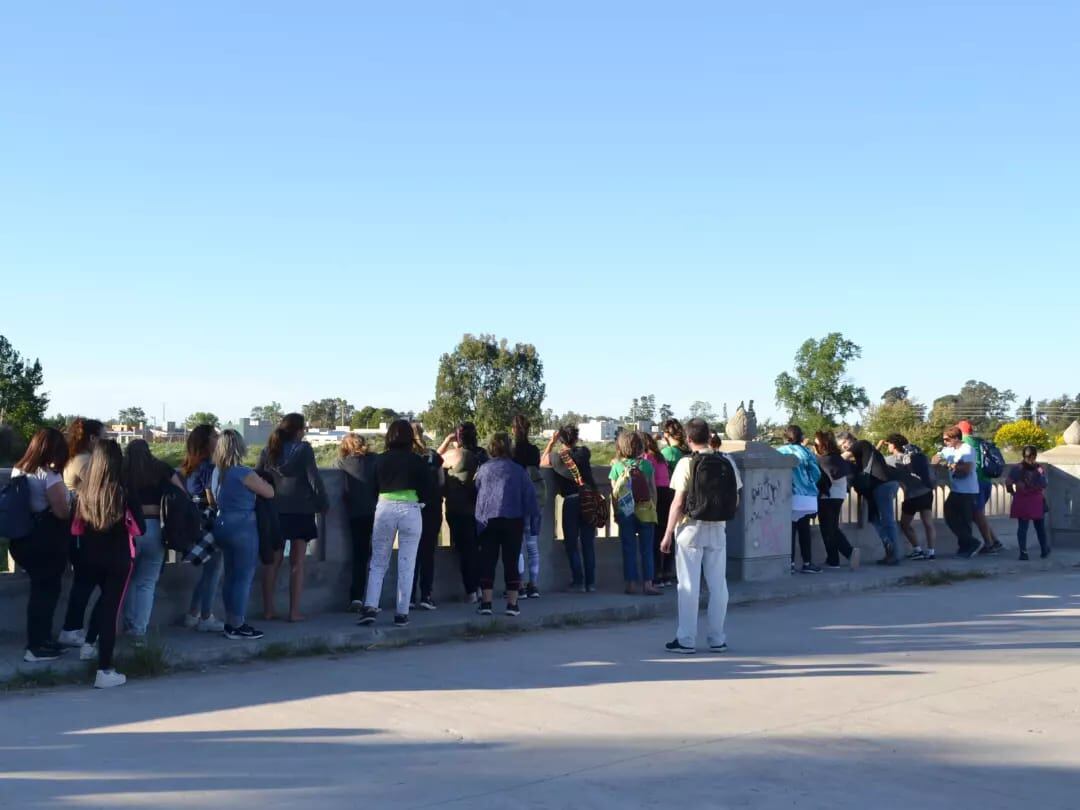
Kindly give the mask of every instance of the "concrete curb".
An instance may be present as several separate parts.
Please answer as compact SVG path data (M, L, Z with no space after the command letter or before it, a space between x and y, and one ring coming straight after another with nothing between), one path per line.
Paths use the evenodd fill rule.
M448 606L441 614L423 614L409 627L398 629L389 625L389 616L384 612L375 627L357 627L347 614L324 615L303 625L294 625L289 638L268 637L256 642L223 642L218 636L194 638L186 632L161 639L159 651L169 671L190 671L248 661L269 661L303 656L379 650L556 629L637 621L676 616L677 605L670 590L662 597L628 597L604 593L599 597L624 603L590 607L586 604L544 612L544 603L529 602L521 617L463 617L458 610L467 606ZM737 583L729 587L729 606L739 606L933 584L922 581L927 574L939 574L947 585L951 576L960 579L1025 575L1080 567L1080 554L1067 552L1024 563L993 557L974 560L943 559L930 563L911 563L888 569L872 566L861 572L829 572L814 576L799 574L765 582ZM21 686L47 686L88 681L93 664L68 657L49 664L26 664L20 661L0 666L0 689ZM118 669L138 651L121 645L118 649ZM347 626L330 628L319 625L339 621ZM170 638L181 640L183 644L170 644ZM532 614L534 604L541 612Z

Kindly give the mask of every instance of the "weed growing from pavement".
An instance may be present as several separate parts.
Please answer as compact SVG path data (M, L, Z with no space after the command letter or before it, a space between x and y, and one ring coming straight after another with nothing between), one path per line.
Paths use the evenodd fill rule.
M989 577L988 573L981 571L971 571L957 572L945 570L927 572L917 575L904 578L901 584L934 587L969 580L985 579Z

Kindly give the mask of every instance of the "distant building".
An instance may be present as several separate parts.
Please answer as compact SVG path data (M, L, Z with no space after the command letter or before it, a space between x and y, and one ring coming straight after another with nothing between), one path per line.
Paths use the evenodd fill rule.
M247 418L242 418L240 422L239 432L247 445L266 445L274 426L270 421Z
M579 440L587 442L605 442L614 440L618 431L618 426L616 422L608 420L590 420L592 421L578 424Z
M118 424L109 425L106 431L107 437L116 441L121 445L125 446L133 440L138 439L142 439L148 441L152 439L152 435L151 431L147 429L144 423L140 423L136 425Z

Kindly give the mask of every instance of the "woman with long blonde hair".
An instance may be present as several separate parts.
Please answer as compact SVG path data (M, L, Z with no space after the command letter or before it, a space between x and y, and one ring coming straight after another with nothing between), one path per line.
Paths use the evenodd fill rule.
M274 488L249 467L244 465L246 446L240 434L233 430L225 430L220 437L214 451L213 459L215 467L211 481L211 489L219 510L214 525L213 536L222 550L224 566L223 596L226 612L224 635L231 640L250 640L262 638L263 633L246 623L247 606L254 577L259 565L259 541L255 513L256 497L275 498Z
M113 660L120 610L129 583L135 552L135 538L145 533L146 526L141 509L123 485L123 455L119 445L113 440L100 440L94 445L85 476L80 484L72 533L80 538L80 554L86 570L92 577L101 593L92 614L90 624L80 657L87 661L97 656L98 666L94 687L101 688L120 686L126 682L126 677L114 670Z

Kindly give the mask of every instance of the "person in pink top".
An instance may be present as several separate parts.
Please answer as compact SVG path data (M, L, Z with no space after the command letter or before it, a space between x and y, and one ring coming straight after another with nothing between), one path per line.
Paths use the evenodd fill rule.
M1029 560L1026 548L1029 524L1034 524L1036 536L1040 545L1042 559L1050 554L1045 527L1046 500L1044 495L1048 485L1047 475L1044 468L1036 462L1037 456L1037 448L1029 444L1022 449L1022 462L1014 467L1009 473L1006 480L1006 489L1013 495L1010 516L1018 521L1019 560Z
M649 461L654 469L657 500L658 527L662 530L667 524L667 520L674 497L674 492L670 486L671 470L675 464L669 462L662 453L655 437L647 431L641 431L641 435L644 447L643 459ZM657 543L654 552L654 585L664 587L675 579L671 576L674 556L661 552Z

